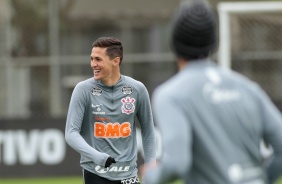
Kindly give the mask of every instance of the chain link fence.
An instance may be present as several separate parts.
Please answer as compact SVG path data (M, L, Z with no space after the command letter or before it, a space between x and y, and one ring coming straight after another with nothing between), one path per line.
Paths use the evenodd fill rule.
M156 87L171 76L176 73L175 59L169 48L169 23L172 13L181 1L164 0L160 1L145 0L141 1L125 0L114 1L94 0L24 0L1 0L0 5L0 104L0 118L65 117L73 88L80 81L93 76L90 66L90 56L92 42L100 36L113 36L118 38L124 43L125 55L121 68L122 74L131 76L145 84L151 94ZM281 35L281 14L275 13L273 14L264 14L232 15L232 30L231 34L232 42L232 69L240 72L258 82L270 95L279 106L281 100L279 80L281 64ZM217 11L217 4L224 1L210 0L215 12Z

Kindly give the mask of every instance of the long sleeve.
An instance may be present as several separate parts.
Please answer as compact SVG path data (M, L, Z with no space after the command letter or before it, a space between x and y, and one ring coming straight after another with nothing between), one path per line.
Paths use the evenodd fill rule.
M263 118L264 131L263 134L265 142L271 145L273 149L274 153L270 163L269 164L267 169L267 173L269 178L270 183L274 183L282 174L282 118L281 113L275 106L264 92L261 92L260 96L262 100L261 101L261 111Z
M187 169L186 168L190 166L192 157L190 150L191 142L191 137L190 128L176 102L163 93L160 89L154 94L153 99L153 110L155 119L160 130L162 135L163 151L163 155L160 162L161 164L156 168L147 172L147 174L144 178L144 184L163 184L176 178L182 176Z
M86 107L86 103L87 99L86 96L83 91L83 87L82 86L78 84L74 90L71 99L68 112L66 124L65 135L66 142L75 150L82 155L88 158L95 163L99 165L104 166L106 161L109 156L108 154L99 152L88 144L85 140L80 134L81 128L83 121L84 116Z
M140 102L138 109L137 117L141 127L142 140L144 153L144 159L145 163L148 163L152 161L155 161L156 157L156 141L154 124L153 120L153 116L152 114L150 100L149 95L145 87L145 85L143 89L143 94L141 91L139 103Z

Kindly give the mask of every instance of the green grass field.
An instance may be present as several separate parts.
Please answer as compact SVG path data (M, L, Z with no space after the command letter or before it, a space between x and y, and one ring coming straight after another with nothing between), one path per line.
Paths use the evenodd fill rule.
M1 179L0 177L0 184L82 184L82 178L80 177L59 177L57 178L35 178L25 179L27 178L21 179L22 178L16 179Z
M82 184L82 178L80 177L60 177L58 178L42 178L24 179L1 179L0 177L0 184ZM172 183L173 184L184 184L180 181ZM282 184L282 178L276 183L278 184Z
M10 179L1 179L0 177L0 184L82 184L82 178L80 177L59 177L57 178L32 178L28 179L24 178Z

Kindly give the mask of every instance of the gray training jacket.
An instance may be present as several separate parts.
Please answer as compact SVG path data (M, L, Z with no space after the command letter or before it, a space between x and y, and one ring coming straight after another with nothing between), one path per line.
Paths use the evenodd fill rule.
M73 92L70 103L67 118L65 133L66 142L75 150L80 153L81 157L80 163L81 167L95 174L110 180L120 180L132 177L137 176L137 154L136 127L135 116L138 119L141 129L144 154L144 159L146 163L155 160L155 133L149 95L146 88L142 83L131 78L123 75L117 84L111 87L106 86L99 81L95 81L93 77L77 84ZM117 163L113 164L107 169L104 168L106 160L109 156L113 157Z
M198 60L200 61L189 62L185 68L169 80L160 86L153 94L152 103L155 120L163 136L163 141L164 154L161 161L160 168L150 171L145 177L145 184L165 184L167 180L180 176L183 178L186 184L267 184L268 180L272 183L282 172L282 118L280 113L260 87L243 76L232 71L226 71L207 60ZM274 151L274 156L267 168L263 166L263 160L260 150L260 141L263 139L271 145Z

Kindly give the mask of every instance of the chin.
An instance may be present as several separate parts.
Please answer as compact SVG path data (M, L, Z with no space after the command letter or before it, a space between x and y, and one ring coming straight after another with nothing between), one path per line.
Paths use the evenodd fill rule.
M103 78L100 76L95 76L94 74L94 79L97 80L101 80Z

